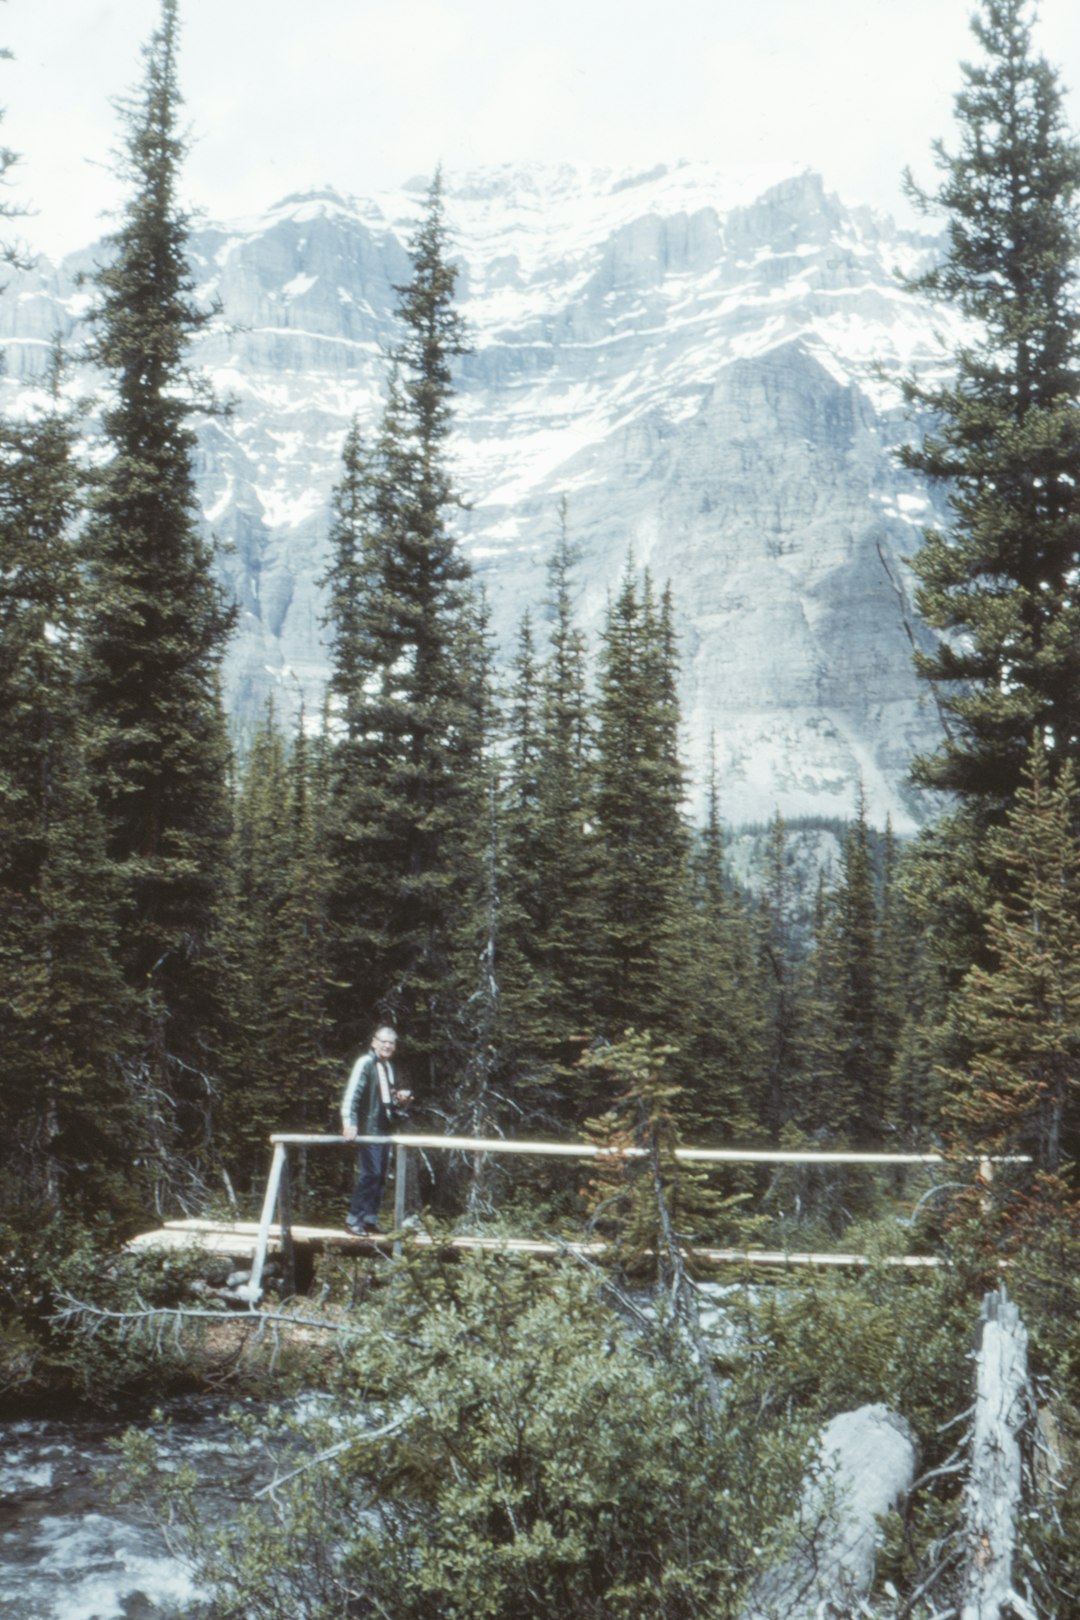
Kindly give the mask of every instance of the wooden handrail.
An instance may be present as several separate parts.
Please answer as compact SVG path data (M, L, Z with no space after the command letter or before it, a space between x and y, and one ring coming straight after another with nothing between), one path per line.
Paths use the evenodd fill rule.
M400 1229L404 1216L405 1167L408 1148L619 1161L644 1156L645 1148L608 1148L592 1143L558 1143L419 1134L363 1135L347 1138L339 1134L272 1133L273 1154L247 1293L253 1304L261 1295L261 1282L276 1205L287 1206L288 1147L350 1147L360 1143L386 1143L396 1147L395 1224ZM952 1162L940 1153L899 1153L799 1150L675 1148L674 1157L685 1162L767 1164L907 1165L964 1162L980 1164L980 1179L988 1183L997 1163L1031 1163L1029 1156L964 1155ZM283 1207L282 1235L288 1249L290 1231L287 1207ZM400 1241L395 1241L395 1252L400 1252Z
M268 1140L276 1146L348 1146L358 1142L388 1143L404 1147L559 1157L618 1159L645 1156L645 1148L610 1148L588 1143L555 1143L497 1139L455 1137L433 1134L342 1137L338 1135L288 1133L273 1133ZM912 1165L963 1162L995 1164L1031 1162L1029 1156L995 1156L971 1153L952 1160L942 1153L894 1153L843 1151L679 1148L674 1149L675 1158L688 1162L747 1163Z

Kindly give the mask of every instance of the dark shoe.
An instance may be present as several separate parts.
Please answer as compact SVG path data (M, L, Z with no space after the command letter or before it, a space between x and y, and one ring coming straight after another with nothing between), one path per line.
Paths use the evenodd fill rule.
M348 1231L354 1235L361 1236L366 1235L367 1229L366 1225L350 1215L346 1219L345 1225Z

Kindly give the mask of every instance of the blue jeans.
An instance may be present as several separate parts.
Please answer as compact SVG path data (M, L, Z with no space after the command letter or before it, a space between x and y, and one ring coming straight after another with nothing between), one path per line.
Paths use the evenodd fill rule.
M353 1194L348 1217L359 1224L377 1225L379 1212L389 1165L390 1143L364 1143L359 1144L359 1173Z

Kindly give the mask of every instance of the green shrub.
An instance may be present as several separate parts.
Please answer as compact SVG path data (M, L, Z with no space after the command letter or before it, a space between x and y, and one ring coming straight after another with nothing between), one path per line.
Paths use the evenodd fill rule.
M966 1353L974 1339L974 1304L949 1273L911 1275L881 1264L855 1274L815 1273L800 1281L755 1291L744 1305L746 1342L757 1359L771 1407L798 1411L822 1424L837 1413L871 1402L884 1402L911 1422L928 1458L936 1451L936 1430L970 1405L971 1365Z
M110 1231L101 1233L54 1215L33 1231L23 1226L0 1226L0 1397L27 1402L66 1397L81 1403L108 1406L120 1399L160 1393L164 1387L197 1384L201 1330L193 1325L180 1334L175 1321L151 1314L191 1303L191 1283L202 1274L206 1259L195 1251L137 1252L118 1248Z
M330 1620L331 1616L391 1614L400 1620L563 1620L569 1615L617 1620L695 1620L736 1614L750 1578L776 1553L775 1526L794 1501L802 1478L806 1435L799 1425L763 1423L757 1383L731 1382L721 1414L710 1405L697 1368L677 1338L632 1336L581 1274L493 1257L411 1263L367 1300L333 1400L263 1424L259 1438L276 1455L283 1476L270 1498L253 1502L227 1527L199 1523L198 1492L163 1482L170 1519L184 1516L215 1620Z

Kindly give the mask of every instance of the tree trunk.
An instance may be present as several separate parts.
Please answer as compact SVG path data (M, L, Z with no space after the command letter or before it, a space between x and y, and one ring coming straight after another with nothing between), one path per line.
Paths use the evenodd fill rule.
M1034 1610L1013 1590L1013 1567L1017 1519L1022 1493L1021 1436L1034 1407L1027 1372L1028 1336L1017 1309L1002 1289L987 1295L983 1303L981 1340L977 1358L977 1382L970 1480L965 1494L966 1554L961 1620L1034 1620Z

